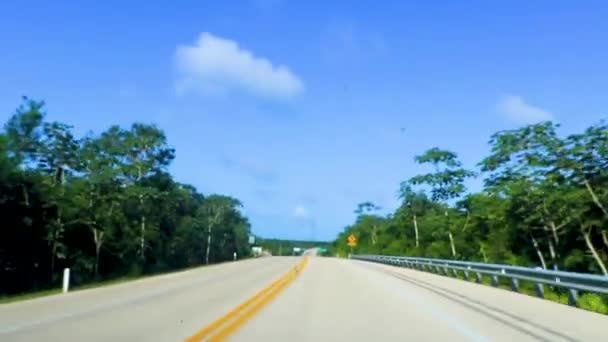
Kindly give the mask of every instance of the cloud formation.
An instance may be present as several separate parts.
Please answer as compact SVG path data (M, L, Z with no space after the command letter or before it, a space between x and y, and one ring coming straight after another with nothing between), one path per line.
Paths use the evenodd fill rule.
M294 208L293 215L294 217L299 218L307 218L309 215L307 208L302 205L298 205Z
M268 59L256 56L232 40L221 38L205 31L193 45L183 45L178 47L176 51L176 64L180 76L176 84L178 93L198 90L208 94L224 93L233 89L243 90L257 96L272 98L290 98L304 91L304 83L285 65L273 65Z
M541 122L554 120L554 117L552 113L548 111L525 102L521 96L508 95L499 101L498 108L509 120L518 124L532 124Z

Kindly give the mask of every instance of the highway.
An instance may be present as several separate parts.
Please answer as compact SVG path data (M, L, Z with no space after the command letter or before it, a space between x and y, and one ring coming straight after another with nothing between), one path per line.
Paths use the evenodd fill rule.
M516 293L413 270L352 260L310 256L304 264L299 257L269 257L215 265L126 283L14 303L0 305L0 341L193 341L193 334L199 333L261 290L270 288L269 294L251 314L235 314L236 319L240 316L244 323L229 333L227 341L531 341L602 341L608 336L608 317Z

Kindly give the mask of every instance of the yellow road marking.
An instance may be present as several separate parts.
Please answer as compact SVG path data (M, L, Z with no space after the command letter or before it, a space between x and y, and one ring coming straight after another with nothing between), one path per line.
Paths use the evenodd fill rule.
M235 331L261 309L283 289L293 281L306 264L308 260L305 256L298 264L269 285L230 311L186 339L185 342L197 342L210 335L217 330L217 332L208 338L208 342L218 342L223 340Z

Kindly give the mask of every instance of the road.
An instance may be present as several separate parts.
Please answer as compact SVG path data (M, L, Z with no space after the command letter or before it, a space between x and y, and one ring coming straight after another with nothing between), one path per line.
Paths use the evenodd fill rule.
M344 259L309 257L307 265L272 299L229 336L230 341L537 341L605 341L608 333L608 317L504 290L408 269ZM298 257L268 257L213 266L128 283L16 303L0 305L0 341L182 341L264 288L298 263Z

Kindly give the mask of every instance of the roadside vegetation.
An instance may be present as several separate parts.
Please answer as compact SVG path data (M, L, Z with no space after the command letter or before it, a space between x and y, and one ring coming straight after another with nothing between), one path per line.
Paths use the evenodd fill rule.
M389 215L378 215L379 208L371 202L361 203L356 210L357 220L345 229L332 244L332 253L344 256L351 252L346 238L353 233L359 240L352 253L415 256L519 265L608 275L608 125L605 121L591 126L582 132L566 136L558 135L559 125L548 122L517 128L498 132L489 138L490 154L473 168L464 167L455 152L433 147L415 158L415 162L429 167L429 172L404 180L398 190L402 205ZM580 306L607 313L607 298L583 293ZM483 188L477 192L467 192L465 181L475 177L483 179ZM563 295L556 293L546 295L563 303Z
M112 279L136 277L140 275L171 271L204 264L232 260L234 251L242 258L250 255L248 240L250 224L240 211L241 204L238 199L218 194L203 194L191 185L177 182L167 170L176 152L169 144L162 130L154 125L135 123L129 127L112 126L100 133L90 133L81 137L75 136L71 126L65 123L45 120L45 103L25 98L0 133L0 297L31 292L53 293L60 285L63 268L70 267L72 286Z
M258 244L265 250L269 251L273 255L278 256L283 255L281 256L293 255L293 248L295 247L304 250L316 247L329 248L330 242L313 241L293 240L271 239L259 239Z

